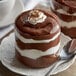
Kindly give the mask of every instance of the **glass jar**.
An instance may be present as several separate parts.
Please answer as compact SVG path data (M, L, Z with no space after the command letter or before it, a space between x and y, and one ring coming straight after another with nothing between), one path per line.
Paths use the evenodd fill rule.
M63 33L71 37L72 38L76 38L76 0L52 0L50 1L51 5L51 10L56 14L57 14L60 19L61 25L61 29ZM52 1L52 2L51 3L51 1Z

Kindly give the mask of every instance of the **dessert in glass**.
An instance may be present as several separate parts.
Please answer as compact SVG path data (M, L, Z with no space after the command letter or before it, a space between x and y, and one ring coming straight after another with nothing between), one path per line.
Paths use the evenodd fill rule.
M53 3L51 7L53 12L57 14L60 19L61 25L61 31L65 34L71 37L72 38L76 38L76 0L52 0L52 4Z
M47 12L43 10L38 9L34 9L29 11L24 12L18 16L15 22L15 32L16 48L15 46L16 52L16 56L18 60L26 66L33 68L44 68L49 66L54 63L58 60L58 56L55 54L58 52L60 45L60 33L61 33L59 21L57 16L51 12Z

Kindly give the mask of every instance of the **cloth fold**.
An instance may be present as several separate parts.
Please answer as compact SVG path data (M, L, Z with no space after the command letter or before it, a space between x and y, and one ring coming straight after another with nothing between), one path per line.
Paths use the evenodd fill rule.
M0 39L6 35L11 31L14 29L14 24L13 24L9 25L9 26L4 28L0 28Z

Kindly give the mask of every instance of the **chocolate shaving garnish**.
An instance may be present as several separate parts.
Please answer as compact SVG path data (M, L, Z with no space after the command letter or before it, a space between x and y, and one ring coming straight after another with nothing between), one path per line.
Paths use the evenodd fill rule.
M29 13L30 18L37 17L39 17L39 11L38 10L34 10Z

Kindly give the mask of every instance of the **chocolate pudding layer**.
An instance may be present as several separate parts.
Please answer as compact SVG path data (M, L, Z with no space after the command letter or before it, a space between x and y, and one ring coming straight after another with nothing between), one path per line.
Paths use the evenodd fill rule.
M76 27L69 28L65 27L62 27L61 29L63 33L71 37L72 38L76 38ZM69 31L69 32L68 33L68 31Z
M17 17L15 24L16 29L15 30L16 48L15 46L16 50L16 55L18 56L16 56L20 62L21 61L24 64L30 67L36 68L40 68L44 67L42 68L49 66L55 62L57 61L57 56L55 55L58 51L60 46L60 30L58 18L53 14L54 13L43 11L44 10L34 9L23 13Z
M16 50L16 56L19 61L25 65L32 68L43 68L44 67L45 68L51 65L59 60L59 57L53 54L54 55L51 55L43 56L35 60L27 57L21 56L20 53L19 54Z
M76 0L53 0L53 6L52 6L52 11L57 14L59 17L60 18L60 21L62 25L61 26L62 28L62 32L65 33L66 35L69 35L70 37L72 37L72 38L76 38L76 35L74 34L73 33L76 31ZM65 28L67 28L65 29ZM67 30L66 29L67 29ZM67 32L66 32L67 31ZM67 34L66 33L67 33Z

